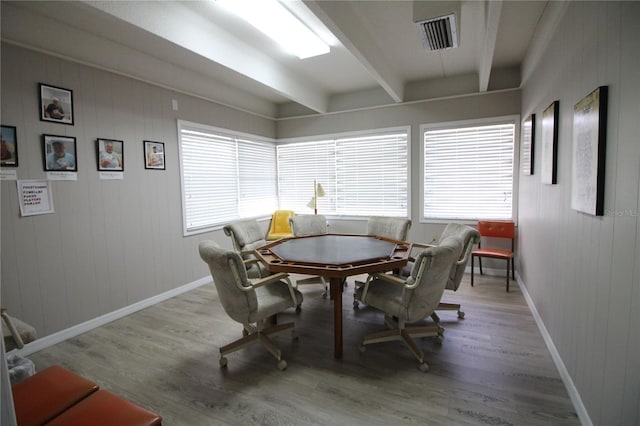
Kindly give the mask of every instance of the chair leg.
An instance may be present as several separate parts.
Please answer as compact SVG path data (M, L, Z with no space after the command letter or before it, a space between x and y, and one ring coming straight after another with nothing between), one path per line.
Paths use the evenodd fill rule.
M511 258L511 263L512 277L515 282L515 266L514 257Z
M507 259L506 284L506 292L509 292L510 278L510 263L509 259Z
M473 288L474 284L474 262L475 256L472 255L471 258L471 285Z

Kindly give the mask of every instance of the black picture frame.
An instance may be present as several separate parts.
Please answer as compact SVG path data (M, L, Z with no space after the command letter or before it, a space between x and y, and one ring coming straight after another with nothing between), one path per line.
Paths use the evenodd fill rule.
M96 141L96 151L97 171L124 171L124 141L120 140L103 138L98 138Z
M68 136L44 134L42 147L43 157L43 167L45 171L54 171L77 172L77 161L76 138ZM61 152L65 154L62 157L60 154Z
M599 216L604 216L604 200L605 176L608 86L600 86L574 105L573 130L571 207L575 210L592 215Z
M44 121L70 125L74 125L74 115L73 94L72 90L41 83L39 83L39 110L40 120Z
M558 153L559 111L559 101L555 100L543 111L542 118L541 153L540 154L541 162L541 183L546 184L557 184Z
M1 135L0 158L0 167L19 167L17 132L16 126L11 126L1 125Z
M524 175L534 175L535 139L535 121L536 117L535 114L531 114L522 122L521 137L520 167Z
M166 166L165 150L163 142L145 140L143 141L144 149L144 161L145 169L165 170Z

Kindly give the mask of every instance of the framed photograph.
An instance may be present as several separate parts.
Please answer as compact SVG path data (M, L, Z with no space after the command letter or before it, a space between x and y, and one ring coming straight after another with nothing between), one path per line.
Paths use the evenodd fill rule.
M60 171L77 172L76 149L76 138L72 137L55 135L48 135L46 133L43 137L43 158L45 171Z
M144 141L144 149L145 169L152 169L165 170L164 143L160 142L148 141Z
M71 90L39 83L40 109L40 120L65 124L70 125L74 125L73 100L73 94Z
M535 114L531 114L522 124L521 149L521 157L520 166L523 174L528 175L534 175L534 161L535 139Z
M96 142L97 166L98 171L124 171L124 161L123 140L106 139L100 138Z
M558 129L559 107L559 101L556 100L544 110L542 117L541 158L541 182L545 184L557 184Z
M602 86L596 89L574 105L573 131L572 168L572 181L571 204L573 209L592 215L602 216L604 212L605 167L606 145L607 109L608 86Z
M16 127L1 125L1 130L0 162L1 167L18 167L18 148Z

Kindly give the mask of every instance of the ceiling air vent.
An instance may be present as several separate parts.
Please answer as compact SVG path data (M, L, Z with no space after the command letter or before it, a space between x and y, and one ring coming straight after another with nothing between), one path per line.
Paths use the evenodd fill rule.
M454 13L450 15L428 19L416 22L419 34L426 51L433 51L459 47L458 46L457 34L456 27L456 18Z

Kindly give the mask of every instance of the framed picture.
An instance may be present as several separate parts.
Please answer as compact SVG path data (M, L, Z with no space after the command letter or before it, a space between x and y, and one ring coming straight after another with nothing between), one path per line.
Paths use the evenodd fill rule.
M164 143L160 142L148 141L144 141L144 149L145 169L154 169L165 170L165 162L164 147Z
M545 109L542 116L541 159L541 182L545 184L557 184L558 131L559 105L559 101L555 101Z
M18 167L18 148L16 127L1 125L1 130L0 162L1 167Z
M76 151L76 137L71 137L45 134L43 137L43 158L45 171L64 171L77 172Z
M40 109L40 120L65 124L70 125L74 125L73 100L73 94L71 90L39 83Z
M607 116L607 104L608 86L601 86L574 105L573 131L572 168L572 180L571 205L573 209L593 215L600 216L604 214L605 160Z
M522 124L521 149L521 169L523 174L528 175L534 175L534 160L535 138L535 114L531 114Z
M123 140L106 139L100 138L96 140L97 169L100 171L124 171L124 161Z

